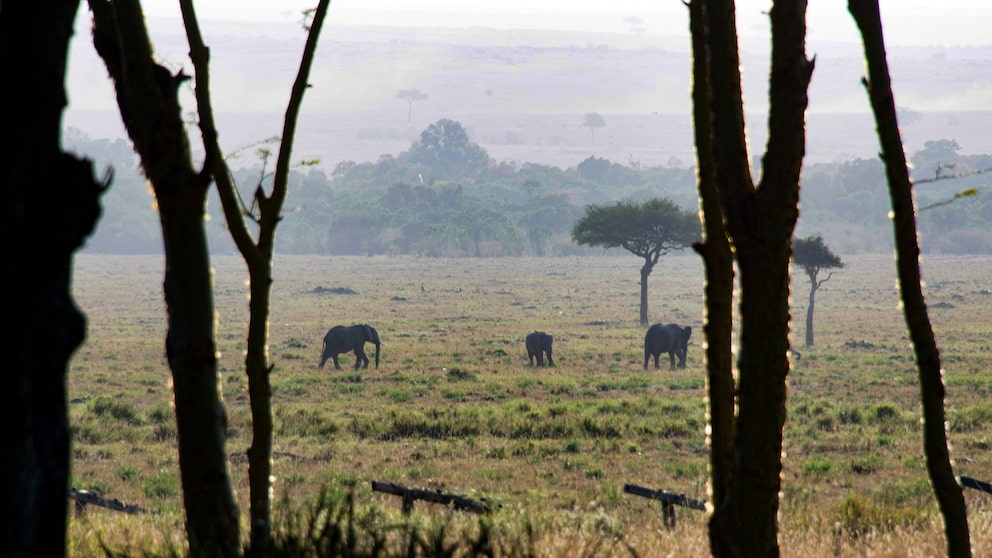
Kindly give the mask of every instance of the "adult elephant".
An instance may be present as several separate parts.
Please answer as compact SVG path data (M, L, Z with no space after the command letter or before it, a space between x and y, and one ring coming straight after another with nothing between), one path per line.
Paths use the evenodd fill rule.
M544 357L546 354L549 367L554 365L552 354L553 335L540 331L534 331L526 336L525 342L529 359L530 365L534 365L535 357L538 366L544 366Z
M322 368L328 358L332 358L336 369L340 370L338 354L354 351L356 358L355 367L356 371L360 367L367 368L369 364L369 359L365 353L364 346L366 342L371 342L376 346L375 357L375 364L378 369L380 354L380 340L377 330L368 324L358 324L349 326L334 326L324 336L321 360L319 367Z
M648 369L649 358L654 357L654 367L659 369L659 358L662 353L669 353L672 370L676 368L675 359L677 355L679 359L678 368L685 368L686 362L688 341L691 335L691 326L681 327L676 324L654 324L647 330L644 340L644 369Z

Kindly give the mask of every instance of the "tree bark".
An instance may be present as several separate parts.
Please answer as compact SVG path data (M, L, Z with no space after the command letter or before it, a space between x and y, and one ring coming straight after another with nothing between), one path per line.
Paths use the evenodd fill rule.
M304 52L285 115L282 135L271 195L266 195L260 184L254 193L257 210L258 240L253 240L243 215L253 215L239 203L240 198L222 153L214 121L209 84L209 50L202 39L192 0L180 0L195 69L197 102L202 137L213 166L209 169L216 182L229 230L245 261L249 272L249 320L245 366L252 420L252 442L248 451L250 499L250 555L267 556L271 549L271 494L273 485L272 446L271 373L274 367L269 362L267 350L275 233L287 193L291 154L299 113L316 50L318 37L329 6L329 0L321 0L314 12Z
M653 264L650 256L646 256L644 265L640 268L640 325L645 326L649 325L648 298L648 278L653 268Z
M692 0L689 7L693 57L693 83L692 96L703 241L693 246L705 263L705 284L704 330L706 345L707 392L709 396L710 494L708 508L710 513L721 505L725 499L732 479L735 393L732 348L734 271L730 241L726 230L717 186L715 162L713 154L712 120L710 110L709 67L705 41L705 12L702 0ZM711 527L711 538L715 535Z
M897 271L904 314L917 359L923 411L923 441L929 475L944 519L947 542L947 555L951 557L971 557L970 533L965 502L961 487L956 480L950 458L945 427L944 396L940 356L926 308L919 265L920 250L918 243L912 187L898 124L886 57L881 21L877 0L849 0L848 7L862 35L868 71L865 81L875 118L893 209L893 221Z
M733 471L727 496L715 511L710 523L712 551L717 556L778 556L777 530L778 495L781 485L783 434L786 411L790 318L789 309L792 238L798 214L799 180L805 146L805 111L812 64L805 56L805 1L776 1L770 10L772 37L768 136L762 181L756 189L751 178L745 134L734 3L707 0L705 7L710 86L711 96L716 180L727 228L735 252L741 283L741 322L738 411L735 435Z
M6 360L0 386L5 399L0 416L0 490L4 495L0 504L0 555L16 557L56 557L65 555L70 447L66 394L69 358L85 337L85 319L71 298L72 256L93 229L100 215L99 199L106 186L95 182L91 163L62 152L60 145L62 113L67 103L64 85L68 47L79 0L7 0L0 11L0 72L8 81L0 91L0 128L9 140L0 154L0 189L4 202L0 208L0 237L6 240L4 318L11 326L3 337L2 350Z
M139 2L133 0L89 0L94 20L94 44L112 77L122 118L157 199L166 257L164 287L168 324L165 346L173 381L180 467L189 547L192 556L237 556L241 554L238 509L228 471L225 444L226 414L219 391L215 335L215 321L211 269L204 223L206 195L211 175L193 168L190 148L178 101L178 86L187 78L180 73L175 75L155 62Z
M810 276L811 281L810 290L808 298L808 307L806 315L806 324L805 347L814 347L814 321L813 321L815 302L815 294L819 287L819 284L814 276Z

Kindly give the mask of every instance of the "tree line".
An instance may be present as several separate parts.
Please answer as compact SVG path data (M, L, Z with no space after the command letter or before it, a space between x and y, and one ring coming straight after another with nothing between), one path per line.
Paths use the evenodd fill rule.
M276 241L277 252L291 254L360 255L409 255L426 257L525 256L565 256L599 252L573 243L569 232L588 206L624 201L637 203L661 197L694 212L698 206L694 167L625 165L591 155L569 169L528 162L494 161L482 147L471 141L461 123L444 118L428 127L410 147L397 155L383 154L375 161L338 163L330 175L307 163L293 163L288 176L286 209ZM878 159L858 159L845 162L806 164L803 169L801 199L803 211L797 226L799 235L820 236L838 252L847 254L891 252L892 244L884 169ZM986 190L965 203L941 203L970 188L983 188L983 170L992 168L992 155L962 155L956 140L932 140L910 158L919 180L941 177L918 188L919 223L924 251L955 254L992 254L992 198ZM114 169L114 184L104 196L104 216L87 249L104 253L160 253L162 244L151 199L129 141L90 138L78 130L68 130L66 145ZM272 185L267 149L260 147L255 165L231 170L235 180L247 198L258 185ZM216 253L235 253L215 192L208 196L208 238Z

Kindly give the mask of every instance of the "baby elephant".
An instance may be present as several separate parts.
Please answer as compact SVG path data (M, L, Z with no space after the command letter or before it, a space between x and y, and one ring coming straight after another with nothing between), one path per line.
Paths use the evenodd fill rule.
M647 330L644 340L644 369L648 369L649 358L654 357L654 367L659 369L659 358L662 353L669 353L671 369L676 369L675 358L679 358L678 368L686 368L687 346L691 333L691 326L683 328L675 324L654 324Z
M553 336L547 333L538 331L526 335L526 344L530 365L534 365L535 357L538 366L544 366L544 355L546 354L549 367L554 365L552 353Z

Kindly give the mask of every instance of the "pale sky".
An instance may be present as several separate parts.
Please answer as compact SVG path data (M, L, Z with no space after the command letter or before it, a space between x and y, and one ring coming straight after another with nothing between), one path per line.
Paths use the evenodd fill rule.
M345 24L450 27L474 27L621 32L630 32L635 25L642 33L664 35L687 35L687 10L680 0L396 0L332 0L329 15L329 24ZM881 7L887 45L989 45L992 26L992 4L984 0L881 0ZM297 20L301 11L314 5L316 0L197 0L195 6L201 20L215 19L284 22ZM857 31L846 9L845 0L810 0L808 10L808 38L810 42L823 41L858 42ZM744 0L737 3L739 33L743 37L767 36L767 12L770 1ZM174 0L143 0L146 16L179 18L178 2ZM633 23L627 18L640 18L640 23Z

